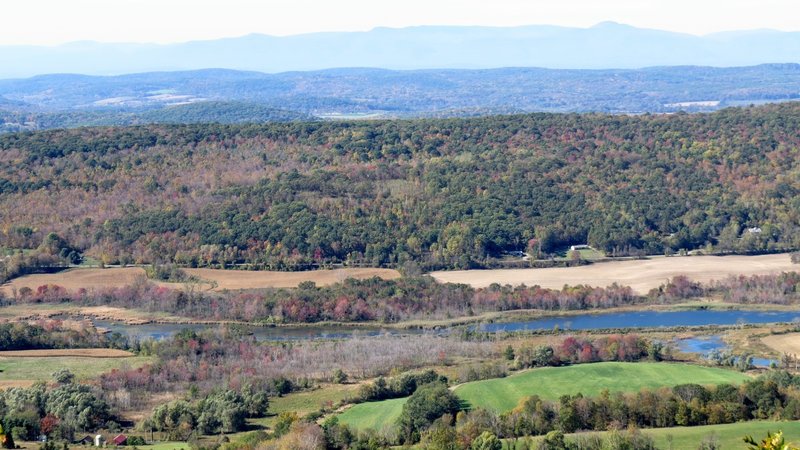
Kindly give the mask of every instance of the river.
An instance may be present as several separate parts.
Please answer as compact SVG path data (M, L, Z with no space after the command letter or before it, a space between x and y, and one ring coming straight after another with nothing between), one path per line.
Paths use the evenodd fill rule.
M703 310L657 312L653 311L623 312L550 317L523 321L486 323L475 325L474 329L487 332L504 332L547 330L557 328L563 330L582 330L628 328L639 328L718 325L759 324L800 321L800 311L786 311L772 312L739 310L723 311ZM263 327L257 326L241 326L240 329L260 340L286 340L332 338L346 338L356 336L372 336L386 334L418 334L424 331L413 329L409 330L375 326L354 327L336 326ZM98 320L94 322L96 326L131 337L142 340L150 338L157 339L168 337L184 329L198 331L219 326L217 325L195 324L160 324L130 325L122 323ZM436 331L446 334L448 329Z
M664 312L648 311L596 314L584 314L569 316L560 316L531 320L515 322L480 324L477 329L485 332L539 330L553 329L557 327L562 330L581 330L627 328L641 328L664 327L720 325L756 324L800 321L800 311L783 311L775 312L736 310L725 311L703 310L692 310L690 311L668 311Z

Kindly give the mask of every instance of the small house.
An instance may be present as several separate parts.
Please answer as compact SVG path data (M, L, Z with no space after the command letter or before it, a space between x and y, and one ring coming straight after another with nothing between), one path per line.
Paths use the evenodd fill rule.
M592 248L588 245L586 244L582 244L580 245L574 245L570 246L570 250L572 251L589 249Z
M112 443L117 446L121 446L126 444L127 440L127 436L123 435L125 434L121 434L119 435L118 435L112 439Z

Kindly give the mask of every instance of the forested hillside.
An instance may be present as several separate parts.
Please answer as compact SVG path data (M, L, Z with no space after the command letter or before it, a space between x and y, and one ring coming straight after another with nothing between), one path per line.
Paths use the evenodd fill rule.
M756 251L800 246L800 134L800 104L788 103L699 114L625 116L540 114L466 119L353 122L317 122L252 125L157 125L121 128L89 128L3 135L0 140L0 247L37 248L51 231L64 239L63 248L77 248L106 262L175 262L193 265L248 262L271 268L301 267L308 264L344 261L387 266L412 260L425 267L475 267L506 250L527 250L542 258L566 245L587 243L612 254L693 249L712 245L718 251Z
M132 111L128 108L109 110L72 110L56 112L31 112L21 108L0 109L0 133L89 126L120 126L154 124L224 123L282 122L298 120L312 120L312 116L306 114L250 103L211 101L203 101L193 103L144 108Z

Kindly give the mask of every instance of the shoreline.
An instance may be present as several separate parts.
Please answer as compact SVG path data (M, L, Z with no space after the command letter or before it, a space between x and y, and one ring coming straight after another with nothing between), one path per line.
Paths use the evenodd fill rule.
M295 330L301 329L330 328L355 331L364 330L378 331L382 330L403 331L439 331L445 329L457 329L479 324L498 324L586 316L599 316L615 314L642 312L723 311L788 312L797 311L800 315L800 305L735 304L712 300L694 301L669 305L655 304L643 304L601 309L557 311L545 310L521 310L489 312L478 315L443 319L418 319L389 323L375 321L361 322L343 322L327 321L304 323L272 323L229 320L199 319L176 316L150 316L145 312L120 308L98 307L83 307L76 305L48 305L56 308L31 312L29 308L25 308L24 313L1 319L0 322L33 322L41 320L61 320L77 322L87 321L96 328L96 321L112 322L128 326L163 325L185 325L234 326ZM661 329L719 329L764 326L768 323L688 326L662 326ZM529 333L550 333L554 330L526 330ZM653 329L659 326L646 327L631 327L631 329ZM584 330L565 329L560 332L579 332ZM777 320L774 324L786 324Z

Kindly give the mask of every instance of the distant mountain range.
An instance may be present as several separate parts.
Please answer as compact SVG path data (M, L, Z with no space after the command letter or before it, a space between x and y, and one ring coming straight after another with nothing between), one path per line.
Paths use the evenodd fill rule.
M362 67L404 70L421 69L527 67L577 69L638 68L656 66L695 65L722 67L755 65L765 63L800 63L800 32L783 32L768 30L729 32L700 36L639 28L605 21L591 28L572 28L552 26L528 26L503 28L455 26L425 26L395 29L379 28L364 32L316 33L282 37L262 35L165 45L150 44L78 42L52 47L26 46L0 46L0 78L22 77L52 73L74 73L104 75L158 71L173 71L220 68L266 72L305 71L349 67Z

